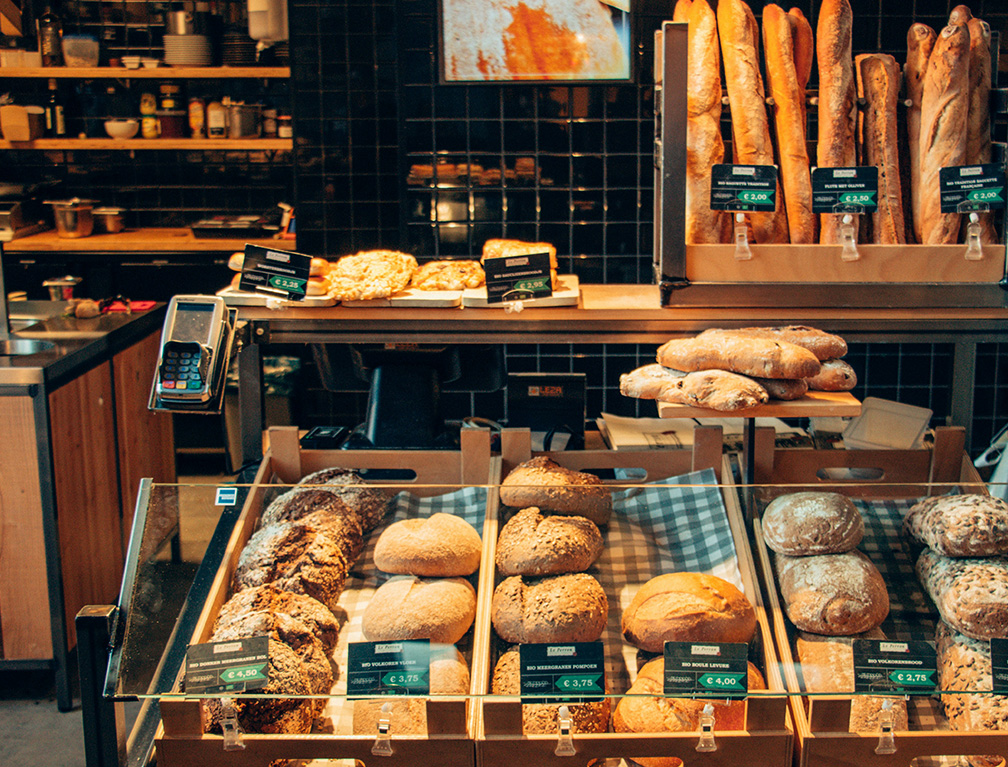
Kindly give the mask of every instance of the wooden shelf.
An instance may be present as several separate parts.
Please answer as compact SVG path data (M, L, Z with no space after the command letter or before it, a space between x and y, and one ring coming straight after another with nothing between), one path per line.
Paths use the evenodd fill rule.
M147 68L129 69L122 67L0 67L0 78L17 78L128 79L233 79L248 78L281 79L290 77L290 67L259 67L255 66L241 67L186 67L160 66L152 69Z
M157 254L175 254L197 252L231 252L243 250L246 243L287 250L295 250L295 242L291 240L232 238L196 238L188 228L145 228L141 229L129 229L113 234L96 234L81 238L60 238L54 229L27 236L3 244L4 255L17 254L72 252L76 253L110 252Z
M293 140L288 138L204 139L182 138L170 138L148 139L141 138L125 139L99 138L64 138L60 139L38 139L27 142L0 141L0 149L49 150L211 150L288 151L293 149Z
M854 417L860 414L861 403L848 392L830 392L810 391L800 399L789 401L773 400L757 407L728 412L671 403L658 402L659 418L685 418L708 417L735 418L767 417L790 418L831 416L840 417Z

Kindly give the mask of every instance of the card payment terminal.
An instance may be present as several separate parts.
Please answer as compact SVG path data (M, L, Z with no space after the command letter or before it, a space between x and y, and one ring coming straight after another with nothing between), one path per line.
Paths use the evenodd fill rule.
M228 311L222 298L216 296L194 295L180 295L172 298L167 310L161 341L155 385L155 394L161 401L194 404L208 402L213 396L222 370L221 359L227 356L227 350L221 347L228 337L226 332Z

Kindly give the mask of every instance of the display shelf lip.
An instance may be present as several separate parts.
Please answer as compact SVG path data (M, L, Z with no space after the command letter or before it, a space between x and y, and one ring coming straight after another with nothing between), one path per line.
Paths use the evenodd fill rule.
M14 142L0 139L0 149L51 150L249 150L264 150L289 151L293 149L293 138L253 138L249 139L211 138L204 139L184 138L160 138L150 139L142 138L124 139L102 138L45 138L22 142Z
M274 67L242 66L199 67L187 66L175 67L166 65L154 68L96 67L0 67L0 78L11 78L24 77L31 78L90 79L177 79L251 78L282 79L290 78L290 67L278 66Z

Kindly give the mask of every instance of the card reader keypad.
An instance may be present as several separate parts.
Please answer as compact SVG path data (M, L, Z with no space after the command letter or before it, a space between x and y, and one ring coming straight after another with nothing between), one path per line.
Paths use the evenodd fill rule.
M205 355L201 347L197 344L190 344L168 343L164 350L160 374L162 389L181 391L186 390L197 390L203 388L205 380Z

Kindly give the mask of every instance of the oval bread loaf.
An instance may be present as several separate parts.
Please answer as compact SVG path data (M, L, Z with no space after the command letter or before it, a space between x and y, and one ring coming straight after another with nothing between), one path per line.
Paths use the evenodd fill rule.
M863 519L851 500L840 493L809 491L788 494L777 497L767 506L762 519L762 529L767 546L778 553L793 556L800 556L846 552L856 548L864 533Z
M926 548L919 557L916 566L918 577L935 604L943 620L954 629L973 639L985 639L1008 636L1008 559L1001 557L979 558L948 558Z
M586 518L577 516L545 516L534 506L517 512L502 528L497 542L496 564L501 573L507 576L516 575L541 576L583 571L592 565L602 552L603 539L596 525Z
M538 456L515 467L501 483L500 498L503 503L518 508L536 507L544 511L560 514L582 516L601 526L607 524L612 512L612 497L599 478L591 474L565 468L546 456Z
M755 611L746 596L728 581L706 573L670 573L653 578L643 585L622 615L622 630L624 638L636 647L651 652L663 652L664 641L733 642L748 642L753 636L756 625Z
M1008 554L1008 503L999 498L977 494L960 494L929 497L914 505L904 518L903 529L911 538L941 554L951 557L981 557Z
M608 601L604 591L596 579L584 573L575 573L525 581L521 576L512 576L501 582L494 591L491 604L491 618L494 629L501 638L510 643L543 643L590 642L599 639L607 623Z
M857 377L855 371L848 363L840 359L831 359L822 361L819 373L805 380L809 389L815 391L850 391L857 385Z
M454 644L463 637L475 619L476 601L475 589L463 578L423 579L412 576L395 576L376 590L363 614L362 627L365 637L370 641L385 641L419 639L430 639L432 643Z
M729 330L710 329L693 338L673 339L662 345L657 352L657 362L662 366L688 372L702 370L716 369L765 378L806 378L816 375L820 368L820 362L812 352L795 344L777 339L748 335Z
M389 573L436 577L467 576L479 569L482 547L480 536L469 523L457 516L438 512L427 518L415 518L400 520L388 526L379 537L374 550L374 561L377 568Z

